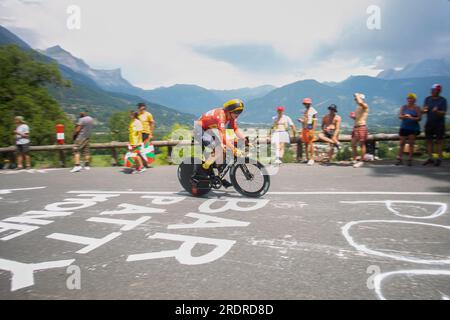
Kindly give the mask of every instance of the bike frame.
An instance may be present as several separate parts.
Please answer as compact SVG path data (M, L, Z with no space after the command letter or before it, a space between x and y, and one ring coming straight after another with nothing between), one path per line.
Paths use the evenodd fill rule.
M220 170L218 169L219 171L219 175L216 177L218 177L222 180L233 166L236 165L236 161L234 161L231 163L226 164L224 169ZM250 178L251 174L245 164L246 163L243 163L242 166L244 174L248 180Z

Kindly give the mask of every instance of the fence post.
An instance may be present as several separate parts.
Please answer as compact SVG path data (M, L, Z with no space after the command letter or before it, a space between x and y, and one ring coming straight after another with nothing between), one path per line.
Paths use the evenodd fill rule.
M118 166L118 157L116 148L113 147L111 150L112 154L113 162L112 166Z
M172 157L173 147L171 146L166 147L168 148L168 160L169 164L172 164Z
M15 157L15 152L9 152L6 154L6 158L8 159L7 169L12 169L17 167L17 165Z
M60 166L63 168L65 168L66 163L65 160L65 154L64 150L59 150L59 156Z
M370 140L372 141L367 141L366 144L366 148L367 150L366 149L367 154L371 154L375 156L376 146L376 140Z
M379 141L375 140L374 139L373 146L373 153L374 157L377 157L378 155L378 149L377 142Z
M300 138L297 138L297 153L296 158L297 156L297 162L300 162L302 160L303 156L303 145Z

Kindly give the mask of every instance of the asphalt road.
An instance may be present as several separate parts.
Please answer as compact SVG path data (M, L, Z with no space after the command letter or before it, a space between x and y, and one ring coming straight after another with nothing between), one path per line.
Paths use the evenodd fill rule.
M256 201L244 198L231 190L215 192L204 198L193 198L182 192L177 180L175 166L154 168L140 175L125 175L117 168L97 168L71 175L68 169L26 172L0 171L0 299L383 299L450 299L450 168L448 164L440 168L398 167L383 164L354 169L350 167L289 164L282 166L277 174L273 175L270 191L264 198Z

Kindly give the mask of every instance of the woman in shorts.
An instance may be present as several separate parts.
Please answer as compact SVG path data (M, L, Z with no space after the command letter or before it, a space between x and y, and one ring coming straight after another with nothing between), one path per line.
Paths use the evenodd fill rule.
M400 139L400 147L396 165L403 165L403 155L405 152L406 141L408 141L409 146L408 155L408 166L412 166L412 160L413 156L416 137L420 133L420 129L421 111L420 107L416 105L417 96L413 93L409 93L407 97L407 104L401 107L399 117L402 120L399 133Z
M291 128L293 132L294 138L295 136L296 129L291 117L284 115L285 110L284 106L280 106L276 109L278 114L272 118L273 122L272 127L272 135L271 142L275 145L276 151L275 149L276 157L275 164L282 164L282 159L284 155L285 149L285 144L290 143L290 139L289 130Z

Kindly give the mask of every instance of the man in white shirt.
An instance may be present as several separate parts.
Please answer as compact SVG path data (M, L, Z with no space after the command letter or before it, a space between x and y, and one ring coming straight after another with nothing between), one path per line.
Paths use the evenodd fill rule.
M16 137L17 159L17 169L19 170L23 169L23 161L25 158L26 170L31 168L30 162L29 147L30 142L29 135L30 130L28 125L25 122L23 116L16 116L15 119L16 129L13 131Z

